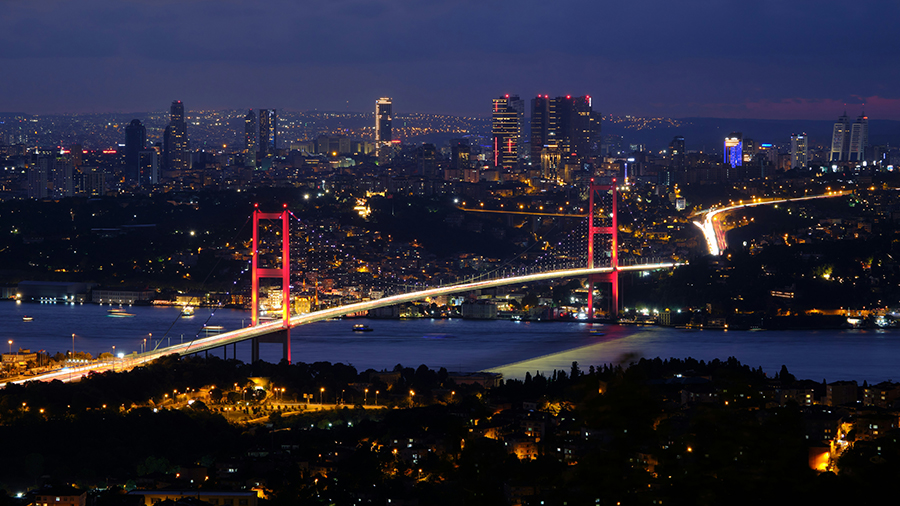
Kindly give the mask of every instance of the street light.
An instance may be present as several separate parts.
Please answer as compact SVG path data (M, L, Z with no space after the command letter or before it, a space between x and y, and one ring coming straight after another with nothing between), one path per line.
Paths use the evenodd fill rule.
M72 357L71 357L74 361L75 357L75 348L74 344L75 340L75 333L72 333L72 351L71 353Z
M112 345L112 362L113 372L115 372L115 345Z
M325 390L323 386L321 389L320 387L320 405L323 405L323 395Z
M13 341L14 340L8 340L9 350L9 354L11 354L11 348Z
M410 407L414 406L413 405L414 398L415 392L412 390L409 391L410 399Z
M367 405L367 400L368 388L364 389L364 405Z
M380 390L376 390L375 393L375 404L373 405L377 406L377 397L380 392L378 391Z

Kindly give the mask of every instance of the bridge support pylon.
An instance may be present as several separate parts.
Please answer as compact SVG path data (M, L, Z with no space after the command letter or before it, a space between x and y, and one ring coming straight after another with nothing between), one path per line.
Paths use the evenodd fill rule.
M290 255L289 214L285 203L282 213L263 213L258 208L258 204L255 204L253 216L252 266L251 309L251 325L255 326L259 324L259 280L263 278L282 278L282 326L284 330L265 337L259 337L251 339L251 362L259 361L259 342L274 343L279 343L283 345L283 358L291 363L290 332ZM260 219L282 220L282 249L281 268L259 268L259 223Z
M618 272L617 239L617 191L616 182L614 178L611 184L596 184L593 177L590 182L589 199L588 228L588 268L595 268L595 240L597 236L610 235L610 262L611 272L602 274L593 274L588 277L588 321L594 321L594 306L593 301L594 283L611 283L611 294L609 316L611 320L616 321L618 314L618 299L619 295ZM611 194L611 208L608 214L606 208L595 209L595 205L605 196Z

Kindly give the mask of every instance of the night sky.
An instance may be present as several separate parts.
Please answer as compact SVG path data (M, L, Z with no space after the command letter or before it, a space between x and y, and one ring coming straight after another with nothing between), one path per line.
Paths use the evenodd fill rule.
M0 0L0 111L37 113L161 111L174 99L183 100L188 109L274 108L300 110L371 111L378 96L393 96L395 112L424 112L488 116L491 97L504 94L592 95L595 109L605 113L682 117L697 116L788 119L834 119L847 109L851 117L860 113L863 102L870 119L900 119L900 29L900 2L872 0L592 0L540 2L529 0L316 0L98 0L54 1Z

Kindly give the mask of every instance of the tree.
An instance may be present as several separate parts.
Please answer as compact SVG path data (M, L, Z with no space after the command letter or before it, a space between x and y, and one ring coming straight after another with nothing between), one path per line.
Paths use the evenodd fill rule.
M795 376L788 372L786 365L782 365L781 369L778 376L782 383L782 384L787 385L792 383L796 380Z

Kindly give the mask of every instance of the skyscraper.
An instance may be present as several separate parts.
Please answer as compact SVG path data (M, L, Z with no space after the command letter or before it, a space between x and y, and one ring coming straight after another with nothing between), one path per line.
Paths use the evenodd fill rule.
M417 173L427 178L434 178L436 175L436 149L435 144L427 143L417 148L416 154L417 166Z
M244 154L244 161L245 167L256 167L257 145L257 121L256 116L252 109L245 115L245 134L244 139L245 143Z
M743 149L742 134L739 132L734 132L725 138L724 147L724 163L733 169L743 164Z
M531 161L532 165L540 165L541 155L544 146L550 144L549 136L551 132L550 125L550 105L551 101L547 95L539 95L531 101L531 129L530 147Z
M865 160L866 150L868 146L868 119L863 112L851 126L847 160L852 161L860 162Z
M259 154L260 158L267 158L275 155L277 146L277 117L275 109L260 109L259 114Z
M387 97L383 97L376 100L375 119L375 135L376 153L380 164L387 161L389 154L390 145L392 141L392 99Z
M566 102L571 108L568 118L571 124L567 128L567 132L570 137L570 155L575 155L582 160L599 152L600 114L592 110L592 100L590 96L574 97L569 101L568 96Z
M158 183L159 175L158 163L159 159L157 148L152 148L139 152L139 178L138 183L141 188L149 188Z
M178 178L184 175L180 172L190 169L190 162L189 145L186 130L186 124L184 114L184 107L182 101L173 101L170 108L170 123L166 128L164 134L164 139L165 169L171 172L168 176Z
M833 135L832 144L829 161L833 162L842 161L847 161L849 157L850 131L850 125L848 116L845 112L834 125L833 130Z
M797 168L804 169L808 167L808 139L806 133L802 133L800 134L792 134L791 139L791 168Z
M576 158L580 162L600 151L600 140L601 118L599 112L592 111L592 100L590 96L573 97L569 95L550 99L546 94L532 100L531 133L531 153L532 163L536 163L545 147L553 151L559 149L559 155L567 159Z
M522 151L523 140L522 135L522 126L524 118L524 101L517 96L504 95L506 96L493 99L492 126L494 161L494 166L506 169L514 169L518 167L519 161L519 155Z
M145 149L146 141L146 129L139 119L134 119L125 129L126 136L125 143L125 168L124 172L125 176L126 184L130 186L139 184L139 175L140 171L139 164L139 160L140 152Z
M455 139L450 141L451 151L451 168L455 170L460 171L470 168L470 157L471 151L468 141L464 139Z

